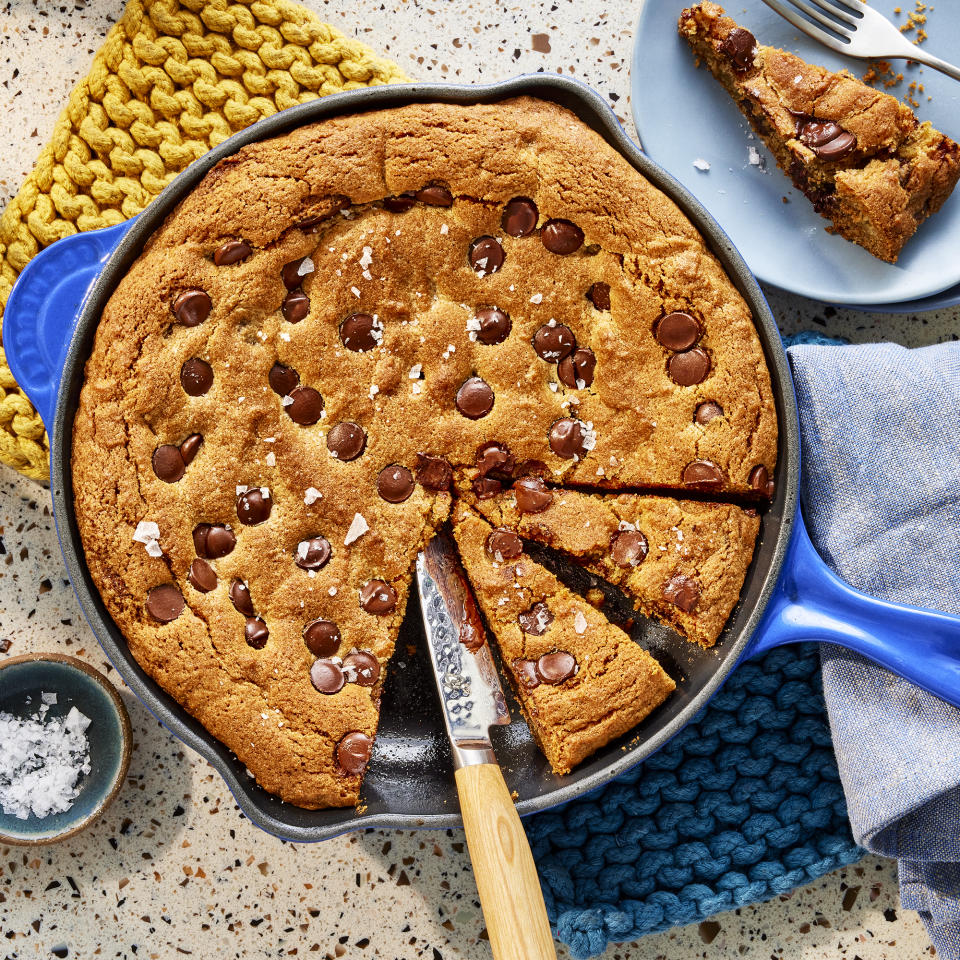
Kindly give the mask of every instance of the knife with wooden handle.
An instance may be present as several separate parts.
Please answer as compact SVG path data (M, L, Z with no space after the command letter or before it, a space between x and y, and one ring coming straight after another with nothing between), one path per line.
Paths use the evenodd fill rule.
M417 557L417 579L430 657L453 755L456 783L467 842L494 958L498 960L555 960L556 955L540 884L528 842L489 739L489 726L510 723L509 713L477 607L449 537L439 533Z

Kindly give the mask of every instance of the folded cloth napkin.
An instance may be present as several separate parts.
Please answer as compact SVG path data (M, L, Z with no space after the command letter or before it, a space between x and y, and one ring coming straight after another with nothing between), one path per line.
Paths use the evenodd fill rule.
M796 345L789 349L800 411L803 462L802 501L811 537L824 560L853 587L883 599L960 614L957 568L960 554L960 342L910 350L890 343L861 346ZM960 959L960 711L846 649L824 644L821 650L824 690L837 759L855 839L869 850L899 860L902 905L921 913L940 957Z

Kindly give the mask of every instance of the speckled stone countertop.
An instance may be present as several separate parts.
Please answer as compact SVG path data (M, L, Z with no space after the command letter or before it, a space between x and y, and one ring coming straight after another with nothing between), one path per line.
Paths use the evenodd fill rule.
M369 831L309 846L284 843L261 832L241 817L220 776L166 733L113 674L132 715L136 744L127 785L105 817L89 831L60 845L34 850L0 846L0 957L62 957L287 956L412 958L478 960L490 955L462 833ZM354 0L351 4L306 0L322 17L394 58L412 77L451 80L493 80L542 69L572 74L601 91L630 131L629 64L636 5L588 0L530 0L507 5L449 0ZM917 915L899 909L894 863L870 857L782 899L608 950L606 959L723 957L888 960L934 954ZM12 197L49 132L70 88L85 72L108 27L121 14L121 0L5 0L0 12L0 205ZM65 577L45 490L0 465L0 641L9 641L9 654L59 649L111 671L85 623ZM914 346L949 338L960 318L958 311L912 318L849 313L773 292L770 303L785 332L813 328L861 342L886 339Z

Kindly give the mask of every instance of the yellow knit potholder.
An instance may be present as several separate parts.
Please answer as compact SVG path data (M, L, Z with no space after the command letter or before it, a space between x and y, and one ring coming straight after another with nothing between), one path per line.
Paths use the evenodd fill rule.
M75 87L35 168L0 218L0 317L18 274L41 249L70 234L116 224L137 214L186 166L235 132L276 111L340 90L406 80L399 67L319 20L312 12L288 0L130 0L120 21L110 31L86 78ZM49 446L40 417L14 381L0 343L0 460L35 479L47 478Z

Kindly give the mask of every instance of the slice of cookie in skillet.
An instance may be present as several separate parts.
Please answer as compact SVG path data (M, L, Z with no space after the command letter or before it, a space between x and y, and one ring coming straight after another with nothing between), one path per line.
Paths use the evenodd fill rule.
M920 123L910 109L893 96L873 89L845 71L834 73L783 50L764 45L714 3L704 2L682 12L678 28L696 55L720 81L795 184L811 201L817 211L833 223L829 229L860 245L882 260L895 263L904 245L926 218L935 213L950 195L960 177L960 146L926 122Z
M563 489L550 489L534 480L521 480L510 490L488 499L472 497L473 506L492 524L568 554L586 569L623 589L642 614L668 624L686 638L706 647L714 644L738 601L761 522L755 512L735 505L626 494L594 495Z
M521 540L511 531L494 528L461 501L454 506L453 531L458 550L488 626L492 632L534 738L557 774L565 774L602 746L631 729L667 698L676 685L651 655L523 552Z

